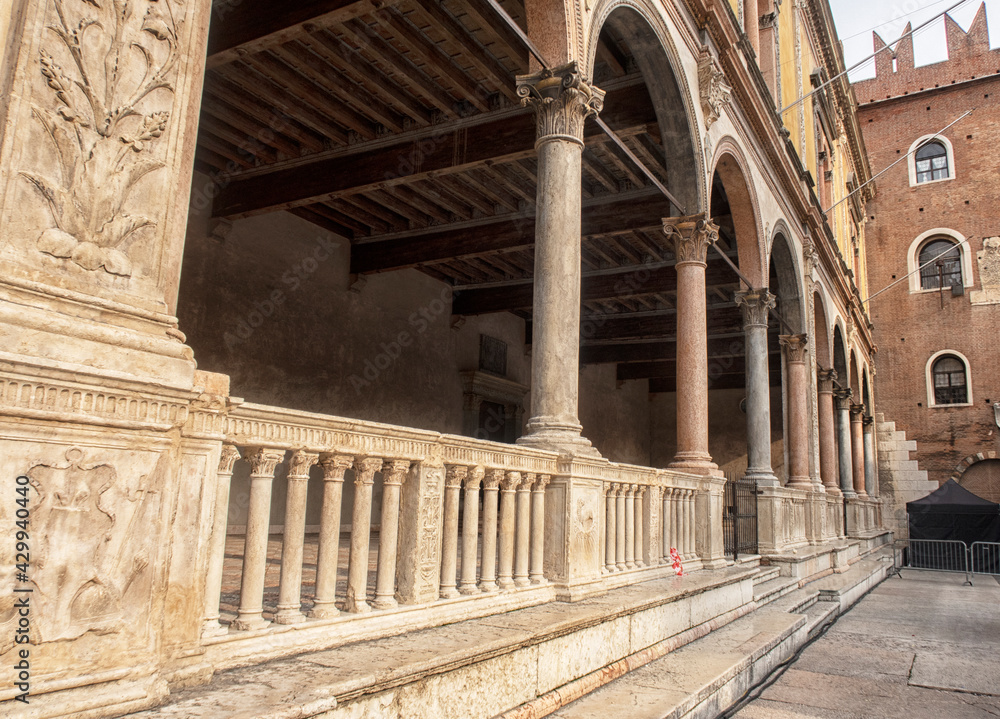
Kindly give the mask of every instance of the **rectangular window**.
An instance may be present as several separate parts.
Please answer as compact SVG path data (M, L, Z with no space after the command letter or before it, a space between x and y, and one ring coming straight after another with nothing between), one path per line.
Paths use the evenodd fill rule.
M485 335L481 335L479 368L484 371L501 376L505 376L507 368L507 344L499 339Z

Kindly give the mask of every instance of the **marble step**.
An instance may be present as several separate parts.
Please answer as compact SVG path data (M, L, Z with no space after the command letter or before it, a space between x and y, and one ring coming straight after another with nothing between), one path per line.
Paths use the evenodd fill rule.
M759 607L776 600L785 595L798 589L799 587L799 581L794 578L776 576L775 578L769 580L759 584L755 583L754 590L754 600Z
M780 576L780 568L771 566L762 566L759 573L754 578L754 585L756 586L770 581Z

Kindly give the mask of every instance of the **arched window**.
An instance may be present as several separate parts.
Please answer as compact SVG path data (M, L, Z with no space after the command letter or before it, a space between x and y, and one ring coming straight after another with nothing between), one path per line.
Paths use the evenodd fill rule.
M968 399L966 369L963 361L954 355L943 355L934 362L932 370L934 393L934 404L938 405L955 404L968 404Z
M947 239L933 239L920 249L917 262L920 267L920 281L921 289L938 289L942 287L963 286L962 269L962 259L960 251L955 243Z
M950 176L948 162L948 152L943 144L935 141L927 143L918 149L915 156L916 180L918 184L937 180L946 179Z

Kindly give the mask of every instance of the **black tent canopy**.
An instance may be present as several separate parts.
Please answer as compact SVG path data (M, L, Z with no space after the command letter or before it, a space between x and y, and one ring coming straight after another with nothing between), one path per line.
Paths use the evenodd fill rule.
M974 542L1000 542L1000 504L979 497L963 487L952 479L924 498L906 503L909 522L910 539L959 540L970 545Z

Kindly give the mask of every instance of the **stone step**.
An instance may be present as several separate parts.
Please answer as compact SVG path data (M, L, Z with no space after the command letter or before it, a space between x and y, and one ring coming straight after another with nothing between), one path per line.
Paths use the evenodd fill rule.
M760 569L760 573L755 576L753 581L755 587L770 581L779 576L780 576L780 568L771 566L762 566Z
M759 584L755 583L754 590L754 600L758 606L762 606L776 600L785 595L799 588L799 583L797 579L785 577L777 577Z
M819 602L836 602L842 611L854 603L866 592L884 579L892 567L893 559L893 551L891 547L882 547L855 563L845 573L832 575L813 582L810 586L819 592Z

